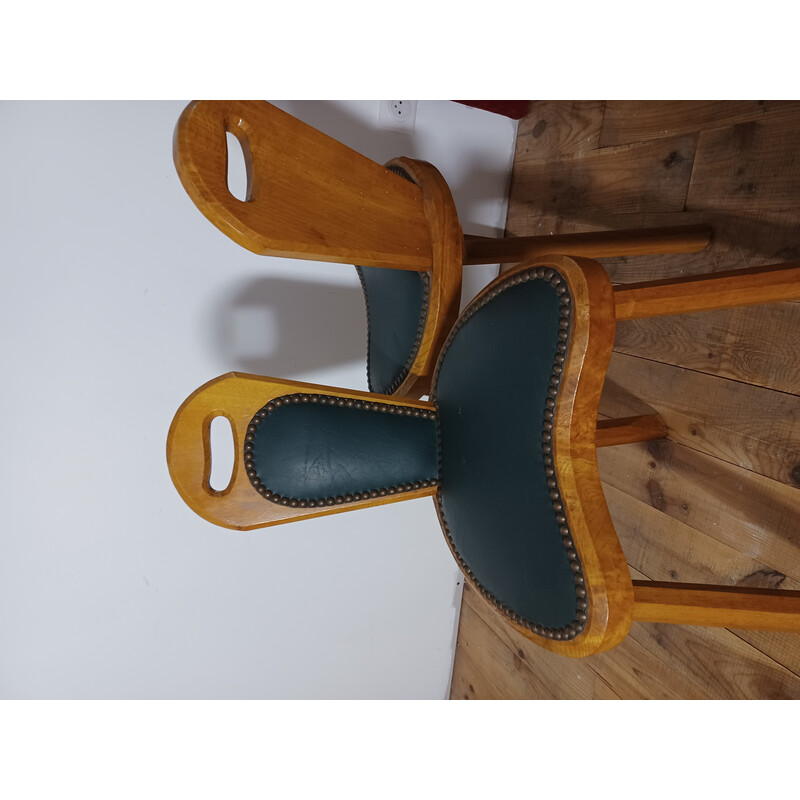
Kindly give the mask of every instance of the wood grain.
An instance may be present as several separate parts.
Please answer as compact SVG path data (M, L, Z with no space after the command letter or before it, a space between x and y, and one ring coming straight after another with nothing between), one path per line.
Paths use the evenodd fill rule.
M615 288L616 316L618 320L633 319L769 303L785 300L800 300L800 261L781 264L754 267L733 271L722 271L709 275L696 275L623 285Z
M751 698L774 699L796 699L800 686L796 676L728 629L633 622L629 640L637 642L654 657L701 691L707 699L740 699ZM797 634L754 631L750 633L773 637L797 637ZM639 581L645 580L645 576L631 567L632 579Z
M713 233L709 247L692 254L664 254L656 258L625 256L616 258L601 256L603 265L614 283L628 283L757 266L800 259L800 244L796 230L797 212L787 209L760 209L756 207L738 212L709 210L638 214L610 213L603 210L568 209L543 213L534 207L516 204L509 207L506 235L510 236L567 234L578 232L616 230L628 227L634 220L643 227L661 227L703 224L711 226Z
M634 616L637 621L721 627L740 627L756 629L800 632L800 592L751 588L694 584L680 584L672 582L634 581Z
M620 353L614 353L611 359L600 409L603 414L613 418L657 411L667 426L671 440L792 487L800 487L800 397Z
M502 618L473 590L465 586L462 618L451 695L451 699L598 699L602 698L645 699L721 699L755 697L791 699L800 697L800 678L731 631L633 622L629 636L616 648L578 660L567 660L537 647L507 626ZM749 632L755 636L789 637L793 634Z
M787 302L772 304L768 310L760 307L747 307L640 320L618 321L614 351L783 392L800 395L800 361L797 357L796 331L800 331L800 304Z
M790 101L724 101L703 100L699 101L606 101L599 142L601 147L626 144L632 142L670 137L703 129L708 129L757 120L773 120L777 114L787 113L791 114L800 111L800 104Z
M763 209L786 209L788 198L797 197L800 192L800 142L797 135L798 114L784 115L770 124L760 121L745 122L727 128L704 131L700 134L697 156L686 200L686 209L695 210L712 207L718 210L742 211L757 206Z
M717 584L758 588L800 590L800 582L744 554L739 550L714 538L703 531L689 525L617 487L604 483L603 488L615 526L628 562L637 572L651 580ZM800 573L800 564L793 571Z
M621 544L634 574L660 581L694 582L775 589L800 590L800 582L745 555L739 551L631 496L626 492L604 483L603 487ZM753 631L739 629L734 631L736 635L793 672L800 675L800 635L793 633Z
M658 440L644 444L598 450L598 463L603 484L610 485L688 526L706 534L771 570L787 575L796 581L800 580L800 529L798 525L798 490L742 468L666 440Z
M504 263L516 263L522 260L555 253L572 256L582 256L596 259L617 256L632 256L681 252L696 252L706 247L712 233L708 226L699 225L668 228L589 232L548 236L492 238L470 237L465 242L464 264Z
M597 674L595 682L595 690L592 699L597 700L618 700L623 699L609 686L610 685Z
M581 154L597 148L603 119L604 101L535 101L531 106L528 114L519 122L515 152L515 163L526 161L541 161L557 156Z
M655 414L649 414L610 420L598 420L595 442L595 447L605 447L651 440L666 437L667 429L659 415Z
M539 678L524 662L475 612L469 604L463 604L461 623L473 631L468 643L462 644L456 651L456 662L460 668L465 660L464 667L472 666L470 683L461 686L455 681L451 687L451 697L463 699L501 699L505 697L525 695L532 691L534 695L531 699L555 699L555 696ZM478 594L465 586L465 593ZM457 674L467 669L456 669Z
M416 398L429 393L431 375L438 353L457 316L461 299L463 237L455 205L446 181L433 164L400 156L383 167L268 103L252 101L201 101L190 104L181 115L174 136L174 161L183 186L197 207L214 225L240 245L258 254L425 271L430 277L427 314L421 340L402 384L395 391L396 396ZM250 178L247 201L237 200L227 188L227 131L241 140ZM388 169L396 166L407 172L412 182Z
M653 699L657 700L708 699L710 695L704 686L692 680L682 661L681 655L664 658L658 653L654 653L640 642L638 636L642 624L634 622L626 640L616 648L591 658L591 667L624 699Z
M429 163L400 156L387 163L399 167L410 175L422 192L425 221L430 232L431 250L431 267L429 271L428 309L422 336L416 353L405 378L393 394L400 397L417 398L429 394L433 372L440 351L458 316L461 299L463 251L463 236L456 209L449 187L440 172Z
M777 663L786 668L795 674L800 676L800 634L785 632L746 630L742 629L732 629L732 633L762 652Z
M526 206L535 214L557 210L561 213L574 208L584 214L600 209L605 213L627 214L653 212L681 211L684 207L696 144L695 135L615 148L612 153L595 151L579 156L562 158L553 162L521 162L514 165L509 202Z
M431 240L424 213L422 192L417 186L268 103L260 101L198 101L187 106L174 131L174 161L183 186L195 204L214 225L239 244L256 254L405 269L429 269L432 263ZM242 141L251 179L247 202L236 199L227 188L227 131Z
M704 697L710 699L800 699L800 678L726 629L634 622L629 638L638 643L657 661L673 671L684 684L692 686L692 693L686 693L684 697Z
M511 656L512 671L527 680L529 674L533 674L538 685L538 699L593 699L598 691L604 696L608 695L607 684L599 686L603 682L590 666L591 659L566 659L541 648L505 624L501 615L473 589L465 585L462 625L469 630L480 627L482 636L489 636L484 632L489 630ZM526 696L525 684L507 688L506 696Z

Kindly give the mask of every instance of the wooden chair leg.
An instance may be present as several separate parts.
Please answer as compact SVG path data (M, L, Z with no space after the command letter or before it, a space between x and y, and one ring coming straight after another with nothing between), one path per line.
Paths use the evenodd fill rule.
M667 428L660 416L656 414L650 414L616 419L598 421L596 433L595 447L603 447L647 441L667 437Z
M631 319L676 314L789 300L800 300L800 261L782 264L634 284L614 286L614 294L617 320Z
M780 631L800 632L800 592L710 585L634 581L634 606L633 617L636 621Z
M697 252L705 248L710 241L711 227L704 225L663 228L592 232L544 236L493 238L465 236L464 264L518 263L530 257L556 253L597 258L623 256L633 256L672 253Z

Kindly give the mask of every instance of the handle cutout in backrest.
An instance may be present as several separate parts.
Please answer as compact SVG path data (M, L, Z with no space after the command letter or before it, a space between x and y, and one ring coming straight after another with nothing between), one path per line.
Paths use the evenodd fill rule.
M233 475L236 454L232 424L226 416L216 415L208 423L207 481L212 493L224 493L230 486Z
M185 108L176 128L173 147L176 167L184 188L204 215L234 241L256 254L425 271L432 265L432 245L421 190L370 159L268 103L259 101L196 101ZM239 141L248 174L248 188L244 195L232 178L229 183L227 160L238 162L239 155L226 133L232 134Z
M433 480L421 479L392 470L392 477L406 484L392 492L376 486L376 496L362 488L357 497L337 503L338 495L333 495L333 504L326 487L323 491L327 496L324 504L299 501L295 507L290 499L265 503L267 487L255 484L256 471L253 467L255 431L254 416L275 407L275 401L298 394L309 395L308 402L339 401L374 412L385 406L394 406L394 414L415 419L415 411L434 428L423 438L431 443L424 451L432 449L433 465L436 474L436 410L433 404L420 401L399 402L396 398L320 385L238 373L228 373L212 380L195 390L181 405L171 423L167 439L166 456L170 476L179 494L191 509L208 521L235 530L248 530L304 518L432 495L437 491ZM213 490L209 484L211 461L210 425L213 418L224 416L232 426L235 458L229 487L223 490ZM385 449L394 462L394 447L387 442ZM280 462L278 467L282 472L286 467ZM409 446L404 437L403 447Z
M247 136L241 127L227 124L226 129L227 157L227 188L231 195L236 199L242 202L248 202L252 200L253 184L253 169L252 154Z

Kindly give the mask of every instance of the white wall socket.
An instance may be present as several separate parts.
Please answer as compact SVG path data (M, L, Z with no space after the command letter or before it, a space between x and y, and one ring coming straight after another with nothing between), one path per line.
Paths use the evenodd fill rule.
M389 100L385 101L381 101L380 116L380 120L385 126L409 129L413 129L416 116L417 101L411 100Z

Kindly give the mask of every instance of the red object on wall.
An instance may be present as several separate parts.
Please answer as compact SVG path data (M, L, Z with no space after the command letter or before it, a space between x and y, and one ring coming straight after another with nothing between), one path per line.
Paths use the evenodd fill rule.
M494 101L480 100L470 100L468 101L454 101L462 104L481 109L505 116L517 120L525 116L528 112L531 101L511 100L498 100Z

